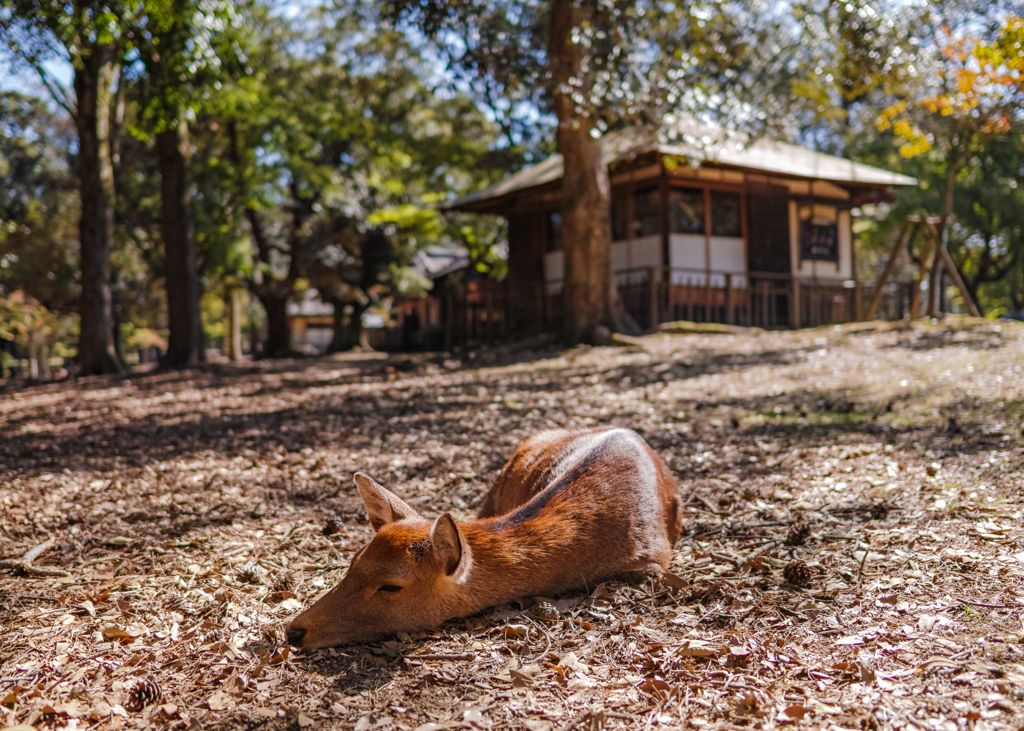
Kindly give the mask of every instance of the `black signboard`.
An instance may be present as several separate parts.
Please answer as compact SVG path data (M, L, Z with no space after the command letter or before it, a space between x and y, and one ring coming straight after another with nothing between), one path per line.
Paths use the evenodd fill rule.
M807 219L801 222L800 233L800 246L801 260L839 262L838 224L831 222L823 222L819 219Z

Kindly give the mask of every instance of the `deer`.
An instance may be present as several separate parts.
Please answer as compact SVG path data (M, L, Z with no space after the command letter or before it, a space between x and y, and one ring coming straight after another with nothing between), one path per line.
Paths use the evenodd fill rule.
M683 502L673 473L637 432L622 427L544 430L528 438L509 459L489 489L476 519L458 523L447 511L431 522L365 473L353 477L375 535L353 558L341 582L292 620L285 631L288 644L305 650L377 640L400 631L413 632L435 628L447 620L470 616L486 608L529 596L548 596L591 588L610 579L636 583L667 571L682 525Z

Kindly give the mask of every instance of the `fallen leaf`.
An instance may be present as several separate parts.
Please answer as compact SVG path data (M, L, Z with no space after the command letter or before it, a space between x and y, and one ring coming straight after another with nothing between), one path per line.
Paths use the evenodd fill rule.
M223 691L215 691L208 700L207 703L210 709L216 711L222 711L234 708L237 702L234 697Z
M781 723L789 723L801 720L808 711L807 707L800 705L792 705L782 710L778 716L778 721Z

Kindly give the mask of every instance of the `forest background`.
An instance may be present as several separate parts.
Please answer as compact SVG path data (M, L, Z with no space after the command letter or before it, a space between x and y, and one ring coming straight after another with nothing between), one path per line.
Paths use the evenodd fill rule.
M586 166L587 148L610 130L680 114L747 134L782 139L914 176L921 185L900 191L892 202L858 211L858 277L874 280L906 216L923 208L945 222L946 244L973 298L990 317L1024 312L1024 22L1015 3L866 1L644 3L640 2L307 2L184 0L49 3L3 0L0 4L3 74L0 115L0 379L24 357L34 379L51 379L50 362L73 357L78 374L120 372L138 360L137 352L156 345L167 368L195 366L213 347L228 355L290 355L286 306L312 289L335 310L334 352L355 346L367 310L386 320L392 298L425 292L431 284L412 266L418 253L433 248L467 250L474 272L499 279L504 273L504 230L500 220L442 211L455 198L561 151L582 192L575 215L600 208L600 172ZM576 297L566 336L579 340L609 315L602 297ZM566 228L566 247L598 252L610 242L600 226ZM610 290L582 271L577 286Z

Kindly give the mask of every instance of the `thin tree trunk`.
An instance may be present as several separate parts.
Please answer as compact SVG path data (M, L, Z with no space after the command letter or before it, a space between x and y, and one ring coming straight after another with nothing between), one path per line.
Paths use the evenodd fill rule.
M78 161L81 210L79 227L80 249L81 294L79 303L80 329L77 358L79 375L120 373L121 366L114 349L111 291L108 276L108 255L113 229L113 172L109 152L110 93L117 71L113 58L113 47L109 45L95 45L91 52L82 56L81 63L75 70L74 87L77 99L76 121L79 139Z
M553 107L559 123L556 137L564 168L562 188L562 228L564 245L563 328L565 336L572 342L591 339L597 326L615 327L613 302L614 296L611 266L610 185L607 168L601 160L600 144L591 136L594 121L579 113L573 100L565 91L570 80L579 78L582 61L581 49L571 41L576 20L574 2L570 0L554 0L551 6L549 52L549 62L555 84Z
M349 336L354 346L358 346L364 350L371 350L366 332L364 330L362 320L367 306L355 301L349 325Z
M194 366L202 360L201 324L199 310L199 284L196 263L196 251L188 177L189 143L187 126L183 117L175 127L160 132L155 138L161 177L161 233L165 249L165 270L169 325L168 349L163 360L163 366L174 368Z
M229 360L233 361L239 361L242 355L241 332L242 307L240 297L244 291L232 288L228 290L225 304L228 315L227 329L225 346Z

